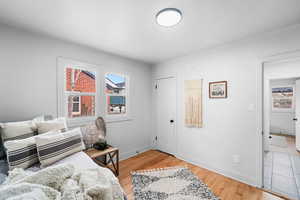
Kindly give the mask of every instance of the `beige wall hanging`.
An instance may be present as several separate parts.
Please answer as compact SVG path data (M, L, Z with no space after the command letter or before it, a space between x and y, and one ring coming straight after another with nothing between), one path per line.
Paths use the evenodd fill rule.
M203 124L202 117L202 79L198 80L185 80L184 85L185 83L185 126L188 127L194 127L201 128Z

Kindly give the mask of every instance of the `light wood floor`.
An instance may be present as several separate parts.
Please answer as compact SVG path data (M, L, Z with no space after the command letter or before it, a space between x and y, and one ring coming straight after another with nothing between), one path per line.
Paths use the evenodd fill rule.
M295 138L294 136L283 135L277 134L271 134L271 135L283 137L286 141L287 142L287 146L285 147L281 147L272 145L272 141L270 144L270 151L277 152L287 153L295 155L300 155L300 154L297 150L296 148L296 144L294 143L296 143Z
M223 200L277 200L282 199L273 195L265 192L257 188L250 186L210 171L185 162L167 154L152 150L151 150L136 156L120 162L120 172L119 179L122 186L127 195L128 200L133 200L133 196L131 180L130 172L135 170L150 169L167 167L174 166L186 166L204 182L210 187L215 194Z

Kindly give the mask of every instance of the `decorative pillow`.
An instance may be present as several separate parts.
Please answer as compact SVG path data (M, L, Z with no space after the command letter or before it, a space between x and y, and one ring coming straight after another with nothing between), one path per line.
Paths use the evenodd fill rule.
M54 163L57 161L61 160L61 159L77 152L81 151L85 148L82 139L80 128L77 128L63 133L51 135L39 135L35 137L37 148L39 160L41 164L41 167L45 167Z
M81 129L83 140L84 143L86 148L91 148L93 144L94 144L100 139L104 139L105 137L103 131L98 129L96 125L93 123L94 124L90 124L80 127Z
M37 130L36 123L41 122L52 120L53 120L53 117L50 115L40 115L42 116L38 116L32 119L32 120L34 127L34 128L37 133Z
M58 131L60 130L62 132L67 131L68 128L67 127L66 119L64 118L58 118L56 119L47 121L35 122L36 128L37 126L38 134L40 134L45 133L51 131Z
M15 168L27 168L33 165L39 161L38 158L37 149L35 139L36 136L32 137L30 137L25 139L17 140L5 141L4 145L7 151L7 159L10 171L11 170ZM59 132L49 132L44 134L44 135L48 135L48 134L52 135Z
M41 115L36 117L31 121L36 122L41 122L46 121L53 120L53 119L52 115Z
M34 130L34 123L33 125L32 121L23 121L21 122L13 122L3 123L0 125L1 127L1 137L4 143L4 141L19 139L22 139L34 136L35 135Z

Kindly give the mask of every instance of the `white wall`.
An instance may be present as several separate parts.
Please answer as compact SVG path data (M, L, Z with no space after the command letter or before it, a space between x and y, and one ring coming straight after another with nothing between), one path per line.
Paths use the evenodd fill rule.
M287 111L280 111L272 110L272 101L270 104L271 115L270 116L270 132L273 133L277 133L287 135L291 135L295 136L295 121L294 123L293 119L295 116L295 107L291 110ZM271 96L271 94L272 88L280 86L280 87L289 86L295 86L295 83L296 79L294 78L292 79L285 79L271 80L270 83L270 89L269 91Z
M173 75L177 77L177 92L178 96L177 113L177 156L183 159L242 181L255 185L261 185L262 157L261 133L262 127L262 62L271 55L283 52L292 51L300 48L300 25L278 31L262 34L212 49L200 51L194 54L183 57L156 65L153 71L153 80L158 77L168 76ZM188 128L184 127L184 106L183 85L184 79L203 78L203 120L204 124L203 128L198 129ZM208 99L208 83L211 81L228 80L228 99ZM234 165L233 160L234 155L240 156L240 163Z
M147 64L124 58L81 46L41 36L3 25L0 25L0 32L0 122L27 120L42 114L49 114L57 116L57 103L56 58L60 56L99 65L104 71L113 72L124 73L130 77L130 96L131 120L128 121L118 122L108 124L108 139L110 143L120 148L121 159L127 157L135 153L149 147L149 136L151 132L150 117L151 108L149 106L151 103L151 67ZM101 106L105 106L104 102L100 102Z

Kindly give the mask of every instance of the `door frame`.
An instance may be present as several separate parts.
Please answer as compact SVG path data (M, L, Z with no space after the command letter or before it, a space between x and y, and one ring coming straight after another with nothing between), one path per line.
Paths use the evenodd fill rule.
M177 113L178 105L178 89L177 76L175 75L165 75L167 76L162 76L155 78L154 79L154 86L153 84L154 92L153 94L154 98L154 102L153 104L155 109L154 110L154 118L156 118L157 110L157 102L158 102L156 90L156 85L159 80L167 79L171 79L173 78L175 82L175 108L174 113L175 111L174 119L175 121L174 126L174 140L173 142L175 147L174 148L174 152L171 153L172 155L177 156L178 152L178 137L177 133L178 123L178 111ZM158 134L158 128L156 120L154 120L154 125L155 129L153 137L155 142L155 144L153 145L155 149L160 150L156 147L158 147L158 141L154 139ZM168 151L167 153L169 153Z
M265 94L265 72L266 64L274 64L278 63L291 62L295 61L300 60L300 50L294 50L296 51L286 52L282 53L265 57L261 63L261 67L258 72L261 75L258 81L259 81L259 86L258 90L260 91L258 96L259 102L258 100L258 105L260 109L258 118L260 122L259 123L259 132L260 132L258 140L260 145L259 146L259 151L258 159L259 157L258 176L259 180L258 181L258 185L260 188L264 188L264 161L265 135L265 131L270 130L270 127L265 127L269 125L270 124L265 122L270 120L270 116L265 113L270 109L265 107ZM279 79L282 78L294 78L292 77L279 77ZM271 78L267 78L267 83L269 83ZM295 77L300 77L296 75ZM270 100L269 97L268 100Z
M295 105L294 103L295 108L293 109L295 109L295 113L294 118L296 118L297 120L293 122L295 122L295 140L296 150L299 151L299 141L298 143L299 139L299 136L298 138L297 136L297 129L299 132L300 130L298 130L298 124L296 124L300 122L298 122L298 114L297 116L298 112L299 106L297 108L297 103L299 100L299 96L300 98L299 94L297 98L297 96L298 92L297 94L297 90L300 94L300 88L298 87L300 84L300 80L298 79L296 79L296 81L294 89L296 91L296 95L294 97ZM297 141L297 137L298 139Z

